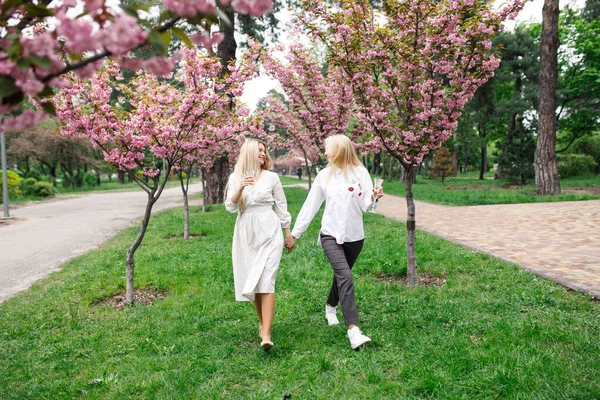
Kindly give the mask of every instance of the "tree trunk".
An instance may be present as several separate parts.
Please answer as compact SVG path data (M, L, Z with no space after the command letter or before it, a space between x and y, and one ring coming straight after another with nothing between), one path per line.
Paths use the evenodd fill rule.
M228 23L222 19L220 21L218 30L224 34L224 39L217 45L217 56L220 60L222 66L221 73L224 74L228 72L228 64L236 59L236 54L237 44L234 37L235 29L235 13L231 7L226 7L221 11L226 15L230 22Z
M539 101L538 110L539 125L534 167L535 165L536 195L552 195L560 193L560 184L557 167L556 156L556 93L557 71L557 53L559 44L558 31L559 0L545 0L542 12L543 16L540 56Z
M406 165L404 166L405 174L406 201L407 203L407 238L406 243L407 265L407 284L413 287L416 283L417 271L415 242L416 236L416 211L412 189L413 182L416 178L416 166Z
M388 172L388 176L390 179L393 178L392 173L393 172L393 168L394 158L390 156L389 159Z
M487 164L487 147L485 143L483 143L481 149L481 160L480 173L479 180L484 180L484 175L486 170Z
M303 153L304 158L307 172L308 180L308 186L309 192L311 189L311 182L312 184L311 177L311 169L309 166L307 154L303 147L301 145L300 148Z
M380 167L381 159L381 152L377 153L375 153L373 159L373 165L371 169L371 174L380 174L381 172L381 165Z
M454 146L453 151L452 162L453 168L452 172L452 176L455 177L458 175L459 166L458 165L460 147L458 143L457 134L458 133L454 132L454 142L453 140Z
M189 181L192 168L191 165L186 171L186 179L184 183L183 172L185 171L178 170L177 174L179 178L182 191L183 195L184 219L184 239L189 239L190 235L190 227L189 206L188 197Z
M125 176L126 172L119 169L118 172L118 183L121 184L125 184Z
M206 211L206 206L205 208L206 202L206 192L205 188L206 188L205 174L205 170L203 167L201 170L202 194L202 213L205 213Z
M382 179L385 179L386 177L386 159L385 154L382 153L381 160L382 158L381 176ZM388 161L389 163L389 158Z
M53 186L55 185L56 177L56 170L57 166L55 165L51 165L53 166L48 165L49 174L49 178L50 182Z
M188 194L186 190L183 194L184 214L184 239L189 239L190 235L190 222L189 211Z
M479 127L479 133L481 140L480 146L481 148L481 160L480 173L479 180L484 180L484 176L487 166L487 145L485 139L487 134L485 130L480 125Z
M134 257L135 253L142 241L150 220L152 208L158 198L153 196L157 193L157 189L153 189L148 195L148 199L144 215L140 229L136 238L132 245L128 248L126 259L126 305L132 306L134 302L133 300L134 286L134 274L135 268Z
M206 204L220 204L224 202L225 192L225 186L228 180L229 170L229 162L227 157L222 157L214 161L213 165L207 170L203 168L203 174L205 177L206 186L204 187Z
M205 204L218 204L223 203L225 195L225 187L227 183L229 171L229 162L226 155L214 161L212 167L208 169L202 168L203 180L203 212ZM221 19L220 24L220 30L224 35L224 39L218 44L217 51L217 56L221 62L221 76L225 75L228 71L228 65L236 59L236 52L237 46L234 35L235 15L231 7L227 7L222 10L229 19L230 25ZM233 108L233 99L230 100L230 108Z

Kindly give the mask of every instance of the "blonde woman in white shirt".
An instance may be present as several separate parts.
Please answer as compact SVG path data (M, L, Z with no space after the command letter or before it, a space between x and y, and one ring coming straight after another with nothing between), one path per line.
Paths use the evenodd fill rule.
M317 174L311 190L297 218L292 234L292 246L285 245L290 251L294 246L296 241L308 227L323 202L326 203L318 242L321 244L333 268L334 277L325 308L325 314L329 325L339 324L336 314L336 307L340 302L345 324L348 328L348 336L352 348L356 349L372 340L361 332L357 325L359 321L351 270L362 249L364 241L364 234L362 216L363 212L374 211L377 200L384 194L381 188L373 189L370 175L358 158L350 139L343 135L333 135L325 140L325 154L328 160L328 166Z
M270 170L272 163L264 143L256 140L247 140L240 149L240 154L229 180L225 205L228 211L238 213L234 230L232 249L232 258L236 301L253 301L259 321L261 347L265 350L270 350L273 346L271 339L271 330L274 312L275 294L275 282L284 244L282 227L286 235L286 245L290 244L292 239L290 232L291 216L287 210L287 203L278 175Z

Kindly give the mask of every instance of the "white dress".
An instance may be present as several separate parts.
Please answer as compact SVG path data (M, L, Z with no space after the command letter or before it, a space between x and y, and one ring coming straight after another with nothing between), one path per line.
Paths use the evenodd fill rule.
M227 211L238 213L234 230L232 249L232 257L235 288L235 296L237 301L254 301L255 293L274 293L276 275L278 270L284 244L282 228L289 228L291 223L291 216L287 210L287 201L277 173L263 170L255 184L244 189L243 193L245 205L245 210L241 212L238 205L232 202L231 198L240 184L233 175L230 176L225 204Z

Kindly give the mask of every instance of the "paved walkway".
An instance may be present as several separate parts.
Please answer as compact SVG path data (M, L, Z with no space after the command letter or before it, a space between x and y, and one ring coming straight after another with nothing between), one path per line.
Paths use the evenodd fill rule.
M592 294L600 300L600 200L587 201L454 207L442 206L416 201L416 218L417 228L472 249L487 253L520 266L541 276L555 281L572 289ZM390 195L386 195L379 201L378 212L388 217L401 221L406 221L406 198Z
M0 222L0 303L52 272L59 269L65 261L92 249L125 228L142 219L147 199L147 194L140 189L135 191L98 192L31 204L26 206L18 205L9 212L16 219ZM183 204L181 188L178 186L165 189L153 208L153 212ZM189 195L193 196L201 190L201 184L194 184L189 187ZM194 204L202 201L194 199Z

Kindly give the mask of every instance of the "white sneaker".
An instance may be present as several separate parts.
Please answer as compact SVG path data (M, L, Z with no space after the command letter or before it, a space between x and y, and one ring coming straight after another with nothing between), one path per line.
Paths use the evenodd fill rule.
M332 307L327 304L326 303L325 311L325 315L329 326L336 325L340 324L336 314L336 307Z
M367 343L371 342L371 339L363 334L362 333L358 327L359 326L356 326L351 329L348 330L348 337L350 341L351 347L355 350Z

